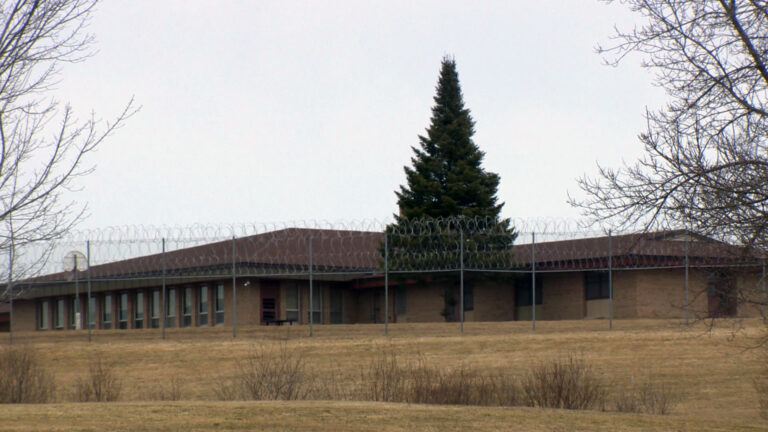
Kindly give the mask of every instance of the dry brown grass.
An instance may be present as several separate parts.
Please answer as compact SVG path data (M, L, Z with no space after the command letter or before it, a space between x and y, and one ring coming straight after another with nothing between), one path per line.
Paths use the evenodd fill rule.
M178 416L193 425L189 430L236 429L287 430L325 430L454 430L470 428L494 430L764 430L768 425L761 417L753 381L760 371L760 359L744 350L750 338L762 335L764 330L759 320L744 321L744 329L733 339L733 321L723 321L710 332L703 326L687 329L677 321L657 320L616 321L612 331L605 321L540 322L534 332L528 323L467 323L465 335L459 335L457 323L390 324L390 337L384 337L382 325L315 326L315 337L309 339L307 327L273 327L239 328L237 340L231 338L231 328L169 329L168 340L161 340L159 331L96 331L90 345L85 331L20 333L15 338L35 347L42 363L54 369L59 389L70 388L88 367L88 353L99 350L121 375L123 390L120 404L41 405L22 407L0 406L1 430L41 430L56 424L63 430L179 430ZM280 344L301 352L308 368L318 377L330 380L336 393L353 395L362 371L385 349L394 350L405 361L416 361L421 355L431 366L443 371L459 369L463 364L488 376L522 376L535 364L575 353L607 379L609 395L622 388L632 388L638 376L651 376L685 396L668 417L593 411L568 414L557 410L422 406L353 402L272 402L266 403L216 402L216 385L236 375L237 364L261 345L267 350L279 350ZM153 385L170 382L175 375L183 380L182 402L142 403ZM66 401L64 392L56 399Z

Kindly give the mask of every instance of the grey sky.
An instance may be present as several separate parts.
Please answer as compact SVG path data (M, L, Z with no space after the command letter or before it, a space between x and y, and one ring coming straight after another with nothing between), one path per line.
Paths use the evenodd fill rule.
M181 225L239 222L386 219L396 212L395 189L404 182L403 170L428 123L441 57L446 54L455 56L466 103L476 122L475 141L486 154L485 169L501 174L499 199L505 202L503 216L512 218L573 217L579 213L566 204L567 191L578 194L575 178L596 171L596 161L613 166L642 154L636 137L643 127L644 109L664 102L663 92L651 85L652 76L634 58L617 68L603 66L593 47L608 40L614 24L630 25L633 18L623 7L589 0L507 1L494 2L426 1L335 2L327 1L178 1L116 0L101 3L89 28L97 36L98 55L80 64L66 65L56 96L71 103L81 117L93 110L105 120L115 115L132 95L143 108L95 155L96 171L82 181L76 200L88 203L90 216L80 227L153 224Z

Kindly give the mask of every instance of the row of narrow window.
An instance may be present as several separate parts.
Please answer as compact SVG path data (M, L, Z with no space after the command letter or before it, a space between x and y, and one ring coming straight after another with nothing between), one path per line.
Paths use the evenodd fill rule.
M148 293L141 291L131 293L125 292L116 294L106 293L101 298L101 316L97 318L96 307L97 298L92 296L88 303L88 314L79 318L82 323L90 316L90 328L97 328L97 319L100 318L101 329L121 329L129 329L129 311L128 304L129 296L134 296L134 308L132 321L134 329L151 328L160 328L162 296L162 290L154 290ZM209 286L201 286L196 288L190 287L181 288L182 327L191 327L193 323L193 313L197 318L196 326L210 326L209 313ZM50 328L49 314L51 302L53 302L53 323L55 329L65 329L66 303L69 302L69 328L74 329L78 328L78 317L80 306L76 296L51 300L45 299L38 302L38 329L45 330ZM177 288L168 288L166 298L165 323L166 327L176 327L177 299ZM224 323L224 284L218 284L214 291L214 311L213 324L220 325ZM113 297L117 302L117 321L115 325L112 310ZM149 314L145 313L146 303L145 295L149 295ZM193 299L193 291L196 289L197 298ZM198 304L193 307L193 300Z

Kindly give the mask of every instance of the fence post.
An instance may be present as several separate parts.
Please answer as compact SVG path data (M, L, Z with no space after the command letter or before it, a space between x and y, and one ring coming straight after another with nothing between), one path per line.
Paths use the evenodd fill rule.
M8 214L9 231L10 239L8 284L7 291L9 294L9 308L10 306L9 315L9 344L13 345L13 286L12 281L14 256L15 252L15 239L14 235L15 231L13 227L13 214L12 212Z
M765 283L766 275L766 270L765 259L762 262L762 280L761 285L762 291L763 309L762 313L763 317L763 323L766 324L768 317L768 304L766 296L766 281Z
M531 280L532 284L531 293L532 321L532 330L536 330L536 295L535 291L536 285L536 271L535 248L535 232L531 232L531 237L532 241L531 246L531 276L532 274Z
M613 329L613 298L612 275L612 258L613 260L612 251L612 232L613 231L609 230L608 235L608 274L609 296L609 329Z
M384 238L384 277L385 299L385 335L388 335L389 313L389 306L388 273L388 242L386 230L385 229Z
M313 335L313 278L313 266L312 243L313 239L311 235L309 238L309 302L309 315L310 337L314 336Z
M689 326L689 278L689 237L690 233L686 233L685 242L685 282L684 280L685 288L685 312L686 326Z
M9 250L9 263L8 284L7 291L9 295L9 305L10 309L9 314L9 341L10 345L13 345L13 287L12 280L13 262L14 246L13 231L11 228L11 246Z
M233 297L232 303L233 317L233 338L237 338L237 286L236 263L236 238L233 234L232 241L232 275Z
M161 318L162 339L165 340L166 338L166 330L167 310L166 301L167 303L166 284L166 242L165 238L162 238L162 302L160 314Z
M75 326L74 324L75 330L79 328L80 309L79 300L79 294L78 261L78 257L76 253L73 258L74 258L74 271L75 290L76 292L75 297L75 301L73 314L75 318Z
M460 323L461 333L464 333L464 260L463 258L464 254L464 250L463 229L460 225L460 290Z
M89 344L92 340L92 323L93 317L91 317L92 286L91 256L90 240L87 240L86 246L87 262L87 285L88 289L87 310L86 318L87 322L88 330L88 338Z

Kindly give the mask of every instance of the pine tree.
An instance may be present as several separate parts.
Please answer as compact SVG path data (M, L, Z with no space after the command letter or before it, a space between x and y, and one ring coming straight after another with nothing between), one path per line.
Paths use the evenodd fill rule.
M447 56L443 60L432 112L431 123L425 136L419 136L420 146L413 149L412 167L405 167L407 184L401 186L397 192L399 211L395 223L387 228L392 235L390 259L392 269L409 270L432 270L457 268L459 240L463 235L464 263L476 268L497 268L507 266L511 258L509 248L517 235L509 226L509 219L500 220L499 216L503 203L497 203L497 190L500 179L497 174L485 171L481 165L484 154L473 141L474 122L464 104L455 61Z
M414 167L405 167L407 182L396 194L400 211L399 219L450 217L480 217L498 220L503 203L497 204L496 194L500 179L497 174L484 171L481 165L484 154L473 142L474 126L469 110L465 108L454 59L445 57L443 61L432 111L431 123L426 136L419 136L420 148L413 148L415 155L411 160Z

